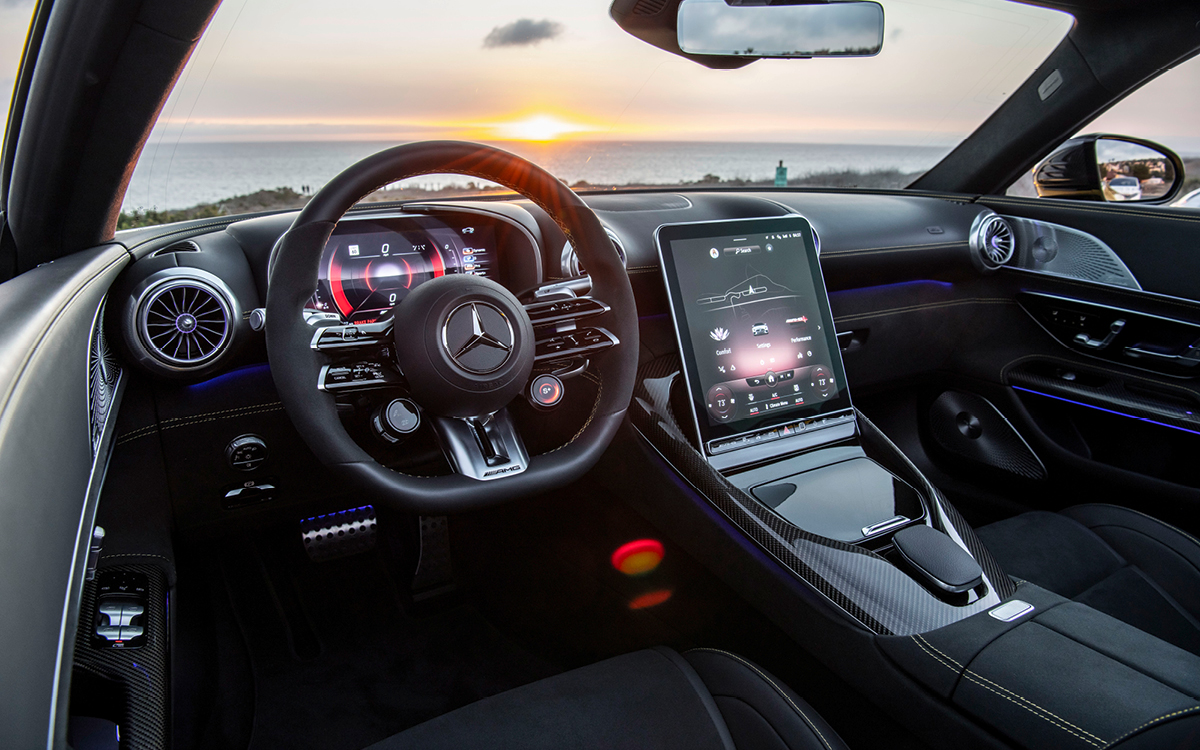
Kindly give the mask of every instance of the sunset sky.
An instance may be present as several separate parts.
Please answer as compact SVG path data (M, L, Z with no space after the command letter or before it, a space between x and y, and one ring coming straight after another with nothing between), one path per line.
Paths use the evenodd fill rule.
M861 143L952 146L976 127L1036 66L1070 28L1068 15L995 0L887 0L884 51L876 58L757 62L740 71L713 71L665 53L627 35L607 15L609 0L445 0L417 5L391 0L225 0L165 109L154 137L182 141L369 140L550 138ZM1097 123L1107 129L1159 139L1184 151L1199 152L1200 69L1194 61L1138 96L1143 103ZM0 1L0 85L9 91L32 6L30 0Z

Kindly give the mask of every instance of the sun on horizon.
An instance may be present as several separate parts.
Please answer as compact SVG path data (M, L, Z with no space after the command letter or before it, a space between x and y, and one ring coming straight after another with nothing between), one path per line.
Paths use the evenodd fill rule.
M577 123L573 123L551 115L539 114L508 122L497 123L493 127L495 134L506 140L541 141L553 141L568 135L592 132L596 128Z

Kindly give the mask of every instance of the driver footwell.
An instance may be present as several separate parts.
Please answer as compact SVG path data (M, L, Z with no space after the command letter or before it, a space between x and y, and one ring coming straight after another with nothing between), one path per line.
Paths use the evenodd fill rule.
M401 582L386 548L323 562L312 562L305 553L295 529L280 528L228 540L215 551L209 546L206 578L215 619L219 655L213 668L216 697L208 720L198 721L193 738L177 737L177 747L315 748L357 750L406 728L479 699L559 672L563 669L510 643L469 604L456 604L419 617L408 610L406 580ZM239 661L248 662L239 680ZM180 617L198 615L196 608Z

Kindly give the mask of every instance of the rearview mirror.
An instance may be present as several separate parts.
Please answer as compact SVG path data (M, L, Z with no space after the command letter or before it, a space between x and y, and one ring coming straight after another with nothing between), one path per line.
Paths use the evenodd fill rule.
M883 44L884 14L882 6L875 2L842 2L811 4L767 4L771 0L682 0L678 7L677 30L679 48L686 54L759 58L865 57L878 54Z
M1091 134L1068 140L1034 169L1034 183L1038 196L1112 202L1162 203L1171 200L1183 185L1183 161L1174 152L1156 143L1122 136Z

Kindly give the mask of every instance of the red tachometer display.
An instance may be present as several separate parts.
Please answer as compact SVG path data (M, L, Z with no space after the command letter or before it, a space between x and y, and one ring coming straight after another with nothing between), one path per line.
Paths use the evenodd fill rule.
M339 226L328 242L322 257L317 290L309 307L327 312L335 312L348 322L363 322L376 319L389 311L420 283L450 273L464 273L487 275L494 249L491 227L452 227L426 217L380 221L348 221Z

